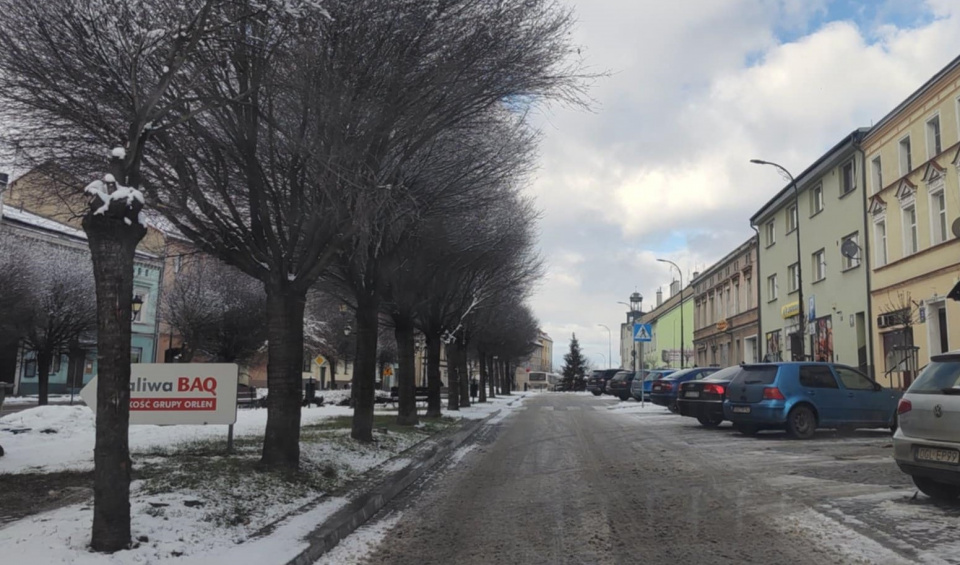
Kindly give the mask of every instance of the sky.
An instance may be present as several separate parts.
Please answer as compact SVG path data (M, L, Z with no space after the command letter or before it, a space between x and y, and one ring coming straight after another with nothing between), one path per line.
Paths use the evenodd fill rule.
M773 168L749 164L751 157L777 162L797 174L854 129L874 124L960 53L960 0L677 0L564 0L577 16L574 38L589 71L605 75L592 83L590 110L554 106L541 109L535 120L542 135L539 166L528 188L542 211L539 244L548 269L531 302L544 330L554 339L554 369L558 371L574 332L592 366L619 365L619 324L625 320L627 297L636 290L644 296L644 311L655 302L655 291L662 287L665 299L676 270L656 258L670 259L681 267L685 285L693 271L702 271L753 235L748 218L787 184ZM612 331L612 363L608 357L608 332L597 324L606 324Z

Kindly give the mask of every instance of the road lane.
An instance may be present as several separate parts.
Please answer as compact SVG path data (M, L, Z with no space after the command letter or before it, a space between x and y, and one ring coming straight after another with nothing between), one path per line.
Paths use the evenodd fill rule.
M805 508L811 481L833 485L839 481L788 474L784 466L808 455L791 450L799 442L788 442L780 436L745 438L728 430L704 430L691 419L683 419L665 412L634 414L611 410L611 401L581 395L543 394L526 400L525 408L482 435L478 447L463 457L462 461L407 494L389 510L402 510L404 514L367 562L372 563L414 564L545 563L835 563L851 562L835 546L813 544L808 533L784 531L782 518ZM844 452L858 458L858 442L866 444L862 455L876 459L879 438L868 434L841 441ZM901 478L889 472L890 461L884 461L876 484L854 485L839 483L846 494L858 488L867 493L892 487L884 481ZM823 455L823 473L830 475L830 454ZM830 450L814 441L806 443L808 449ZM728 450L723 444L738 444L740 449ZM897 556L879 548L883 557ZM782 481L770 483L764 476Z

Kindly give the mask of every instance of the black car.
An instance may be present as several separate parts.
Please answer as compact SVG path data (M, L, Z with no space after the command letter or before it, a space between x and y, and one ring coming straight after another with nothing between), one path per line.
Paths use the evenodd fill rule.
M616 372L614 377L607 382L606 392L624 401L628 400L631 396L631 385L634 379L636 373L633 371L621 371Z
M607 384L621 369L605 369L603 370L594 370L587 379L586 390L593 393L595 396L599 396L607 392Z
M731 381L741 373L741 366L733 366L718 371L703 379L684 382L680 386L677 402L679 413L683 416L694 417L705 427L718 427L724 420L723 403L726 397L726 391Z

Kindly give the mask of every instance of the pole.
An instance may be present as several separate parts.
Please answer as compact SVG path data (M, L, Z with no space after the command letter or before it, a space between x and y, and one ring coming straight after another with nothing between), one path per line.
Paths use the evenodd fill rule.
M234 424L230 424L228 427L227 450L228 454L232 454L234 449Z
M641 378L641 407L643 408L645 404L645 396L644 391L645 379L645 375L643 357L644 345L642 341L639 344L639 351L638 360L640 368L639 371Z
M612 368L612 333L609 327L603 324L597 324L606 329L608 333L608 353L607 360L608 368Z
M799 360L805 360L805 343L804 322L805 322L802 277L802 264L800 230L799 197L799 192L796 180L792 174L785 168L777 163L755 159L751 159L751 163L765 165L770 165L775 167L786 175L790 180L794 193L794 202L797 212L795 231L796 231L797 263L798 295L799 307L798 312L799 316L798 325L798 330L800 337L800 355Z

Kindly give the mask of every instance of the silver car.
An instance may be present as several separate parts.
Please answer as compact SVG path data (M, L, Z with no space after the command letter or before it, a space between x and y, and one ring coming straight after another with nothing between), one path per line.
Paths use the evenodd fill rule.
M910 475L918 488L925 494L933 498L943 500L953 500L960 497L960 351L933 357L931 362L920 374L901 399L898 408L899 427L894 435L894 457L901 470Z

